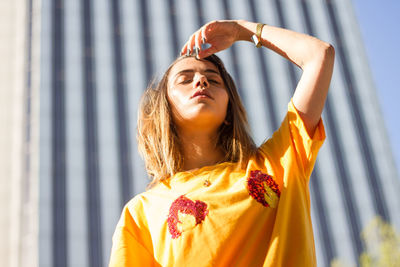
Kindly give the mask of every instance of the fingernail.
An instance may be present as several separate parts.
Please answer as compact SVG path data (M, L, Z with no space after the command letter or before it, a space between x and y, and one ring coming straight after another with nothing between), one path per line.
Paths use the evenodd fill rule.
M186 56L190 56L191 54L191 50L192 49L188 48L186 54Z

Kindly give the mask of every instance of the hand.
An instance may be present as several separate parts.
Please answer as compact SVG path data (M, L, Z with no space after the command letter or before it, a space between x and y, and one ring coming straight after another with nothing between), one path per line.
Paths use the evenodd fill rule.
M204 25L198 30L192 34L187 42L183 47L181 51L181 55L186 54L190 48L189 54L196 54L196 49L198 49L197 54L198 59L207 57L213 54L228 48L236 41L239 40L239 33L240 27L236 21L232 20L220 20L210 22ZM209 44L208 48L203 47L202 50L202 44Z

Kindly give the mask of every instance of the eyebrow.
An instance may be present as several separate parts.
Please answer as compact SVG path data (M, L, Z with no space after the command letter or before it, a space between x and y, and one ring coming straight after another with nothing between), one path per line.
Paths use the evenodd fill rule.
M179 75L185 73L194 73L194 70L192 69L188 69L180 71L174 75L174 78ZM207 69L203 72L207 73L211 73L219 75L221 74L217 71L212 69Z

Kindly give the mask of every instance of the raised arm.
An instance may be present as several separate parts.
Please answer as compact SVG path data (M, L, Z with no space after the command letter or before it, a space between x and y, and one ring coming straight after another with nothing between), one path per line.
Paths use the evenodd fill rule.
M262 30L261 41L262 45L272 50L291 61L302 69L303 73L293 96L293 101L296 108L299 112L305 124L308 133L312 135L320 119L325 102L332 74L334 62L334 50L333 46L314 37L304 34L281 28L265 25ZM251 37L256 31L257 23L240 20L236 21L214 21L206 24L193 34L185 45L182 50L182 54L186 53L190 50L196 52L196 47L200 47L201 43L205 42L211 45L208 49L198 50L198 57L203 58L229 47L236 41L251 41Z

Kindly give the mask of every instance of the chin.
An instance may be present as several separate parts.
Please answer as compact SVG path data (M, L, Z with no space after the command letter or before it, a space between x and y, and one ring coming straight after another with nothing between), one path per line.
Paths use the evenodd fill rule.
M225 119L226 115L226 111L224 111L213 106L198 104L197 105L188 107L184 107L180 108L179 113L180 113L179 120L179 124L183 125L184 124L188 125L189 124L196 125L196 127L209 127L213 128L218 127L222 124Z
M191 123L200 125L204 125L203 128L204 126L219 127L223 122L225 117L216 116L215 114L207 114L201 113L203 114L197 114L197 116L191 116L188 118L186 118L186 123Z

